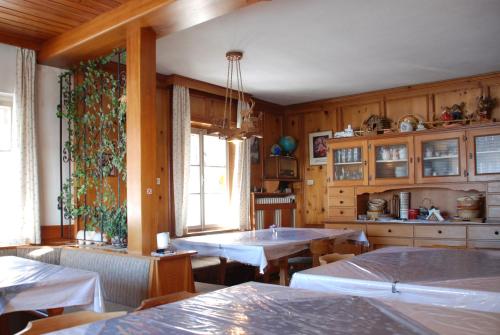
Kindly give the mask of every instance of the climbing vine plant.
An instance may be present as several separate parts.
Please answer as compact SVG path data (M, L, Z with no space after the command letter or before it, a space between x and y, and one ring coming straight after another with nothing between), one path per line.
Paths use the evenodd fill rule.
M110 55L81 63L76 67L60 75L61 103L58 107L58 117L66 119L68 136L63 149L63 160L72 165L70 175L63 184L61 199L65 218L79 222L84 231L93 230L103 232L116 244L122 245L126 243L127 226L126 221L126 202L122 189L126 181L126 124L126 107L124 71L120 72L120 59L123 55L123 50L117 50ZM117 71L110 71L113 65L119 67ZM111 61L118 56L118 63Z

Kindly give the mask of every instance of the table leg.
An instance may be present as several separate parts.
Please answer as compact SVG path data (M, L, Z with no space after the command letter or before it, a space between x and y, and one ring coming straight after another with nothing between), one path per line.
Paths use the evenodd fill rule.
M288 265L288 258L286 257L279 259L279 269L280 285L287 286L288 286L289 282Z
M0 317L0 335L9 335L11 334L10 330L9 319L9 314L1 314Z
M225 285L226 272L227 260L226 258L220 257L219 256L220 261L219 270L219 276L218 281L219 285Z
M60 307L62 308L55 308L47 309L47 313L49 317L54 316L61 315L63 313L64 309L64 308Z

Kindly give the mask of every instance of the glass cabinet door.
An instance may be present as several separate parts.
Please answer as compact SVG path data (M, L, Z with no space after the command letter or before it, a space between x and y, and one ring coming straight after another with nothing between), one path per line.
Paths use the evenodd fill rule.
M448 181L466 181L465 158L464 132L450 132L450 133L416 136L415 141L417 147L416 151L417 171L417 183Z
M330 178L329 179L330 185L361 185L365 184L366 175L365 171L367 163L366 158L366 141L360 141L350 144L342 144L338 143L331 146L330 151L331 158L330 159L329 174Z
M403 138L387 139L370 141L369 147L370 149L370 164L371 168L370 177L370 184L378 185L385 184L405 184L413 181L413 138L411 136Z
M496 134L491 130L477 130L469 132L469 158L472 160L469 168L470 178L472 180L499 180L500 170L500 132L498 129Z

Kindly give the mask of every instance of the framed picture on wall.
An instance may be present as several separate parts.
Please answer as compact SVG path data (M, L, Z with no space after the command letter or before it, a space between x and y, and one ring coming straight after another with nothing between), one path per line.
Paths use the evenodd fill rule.
M259 164L260 162L260 138L255 137L251 137L250 140L250 152L251 164Z
M331 138L333 134L332 131L323 131L321 132L309 133L309 149L310 165L323 165L327 164L327 151L328 153L327 144L327 140Z

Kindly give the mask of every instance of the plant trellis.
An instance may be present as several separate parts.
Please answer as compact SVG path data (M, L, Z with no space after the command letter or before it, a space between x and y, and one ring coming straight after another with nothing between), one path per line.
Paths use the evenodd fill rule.
M63 143L61 135L61 194L60 199L61 227L64 219L79 222L84 231L91 229L105 233L108 237L116 239L117 244L123 245L126 240L127 229L126 218L126 199L123 199L122 184L126 182L126 127L125 70L121 62L125 52L118 50L108 56L80 63L78 66L60 75L59 81L61 97L57 115L61 120L65 119L67 123L68 139ZM68 164L69 176L62 184L62 164Z

